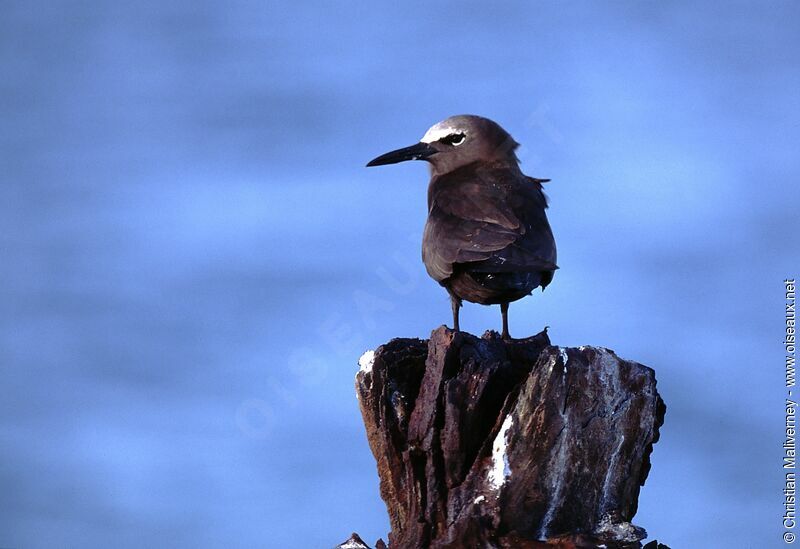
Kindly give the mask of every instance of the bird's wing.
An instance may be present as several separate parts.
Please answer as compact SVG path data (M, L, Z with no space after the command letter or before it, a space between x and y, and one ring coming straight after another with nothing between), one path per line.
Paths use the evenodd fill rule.
M439 282L452 275L455 264L470 263L470 268L487 272L548 271L556 269L555 245L545 213L546 201L539 183L506 169L499 169L480 171L475 169L450 173L438 178L431 183L430 208L423 240L423 259L430 275Z

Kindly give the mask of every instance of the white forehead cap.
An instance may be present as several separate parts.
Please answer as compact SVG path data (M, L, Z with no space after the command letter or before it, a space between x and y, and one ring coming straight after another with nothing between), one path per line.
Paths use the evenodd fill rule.
M421 139L420 142L425 143L431 143L439 140L442 138L454 133L466 133L464 129L455 126L450 122L444 121L436 124L429 129Z

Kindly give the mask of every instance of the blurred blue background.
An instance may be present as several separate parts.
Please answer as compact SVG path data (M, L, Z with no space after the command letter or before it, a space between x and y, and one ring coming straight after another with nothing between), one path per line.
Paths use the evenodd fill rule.
M554 344L598 344L655 368L669 410L635 522L674 547L767 547L781 544L783 278L798 274L797 236L800 10L795 2L747 3L459 3L405 2L395 6L343 3L194 2L1 2L0 20L0 547L331 547L355 530L371 542L387 533L388 524L352 385L359 354L397 336L424 337L451 317L446 293L426 277L419 255L428 170L418 162L367 171L363 164L379 153L416 142L430 125L452 114L475 113L494 118L522 144L523 170L546 178L561 268L549 289L510 307L512 334L528 336L548 324ZM461 323L472 333L500 327L498 309L467 305Z

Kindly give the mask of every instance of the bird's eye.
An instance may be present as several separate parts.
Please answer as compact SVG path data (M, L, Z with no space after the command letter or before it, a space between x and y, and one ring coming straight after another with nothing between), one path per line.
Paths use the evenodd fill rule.
M454 133L441 138L440 142L450 145L455 146L462 144L465 140L465 133Z

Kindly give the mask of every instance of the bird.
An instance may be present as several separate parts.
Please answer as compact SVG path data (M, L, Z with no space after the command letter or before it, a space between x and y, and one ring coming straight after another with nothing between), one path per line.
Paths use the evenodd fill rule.
M551 180L529 177L522 173L516 151L519 145L499 124L487 118L475 115L456 115L431 126L418 143L380 155L369 162L366 167L386 165L411 160L423 160L430 164L430 180L427 193L428 212L423 234L422 259L428 274L449 292L453 317L453 329L459 333L459 313L463 300L484 305L500 304L502 319L502 338L509 341L508 314L509 304L531 294L539 286L543 291L551 282L558 266L555 240L546 213L548 202L542 185Z

